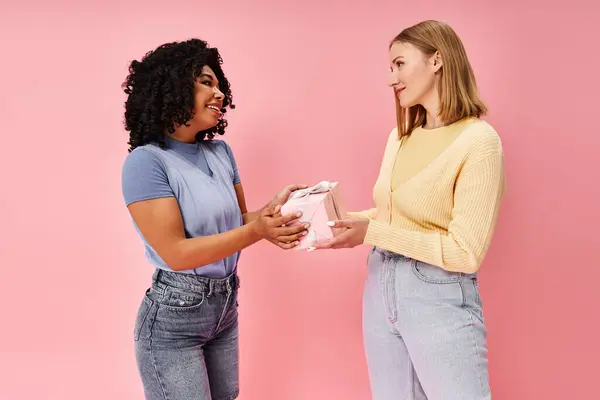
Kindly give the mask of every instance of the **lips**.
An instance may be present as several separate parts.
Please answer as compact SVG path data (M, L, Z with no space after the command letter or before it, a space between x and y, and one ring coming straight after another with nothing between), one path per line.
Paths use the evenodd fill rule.
M396 95L398 95L406 88L396 88L395 91Z
M221 116L222 113L220 108L218 105L214 105L210 104L206 106L206 108L213 112L218 116Z

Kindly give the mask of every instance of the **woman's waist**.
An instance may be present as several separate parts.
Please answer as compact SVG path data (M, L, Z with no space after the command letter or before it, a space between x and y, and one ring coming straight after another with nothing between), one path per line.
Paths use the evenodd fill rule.
M158 287L170 287L179 289L185 291L197 293L207 293L230 292L239 287L239 277L236 271L223 278L215 278L204 275L199 275L191 273L184 273L157 268L153 275L153 286Z

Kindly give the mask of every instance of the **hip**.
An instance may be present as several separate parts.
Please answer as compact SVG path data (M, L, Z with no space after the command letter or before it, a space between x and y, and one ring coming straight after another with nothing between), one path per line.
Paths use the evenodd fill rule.
M413 306L419 303L437 304L444 307L448 306L466 308L474 310L476 314L482 318L482 302L479 290L478 274L469 274L444 270L443 268L385 250L378 248L373 248L368 257L368 265L367 282L370 287L380 290L388 295L392 294L400 306Z
M234 273L222 279L217 279L189 274L184 274L158 269L154 272L151 286L146 291L139 308L136 320L134 336L135 340L148 339L152 337L153 343L161 340L188 339L198 342L207 341L224 330L237 324L239 277Z

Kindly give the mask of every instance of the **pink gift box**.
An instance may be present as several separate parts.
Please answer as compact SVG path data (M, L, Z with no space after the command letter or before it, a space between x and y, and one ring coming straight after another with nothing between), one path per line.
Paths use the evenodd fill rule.
M339 186L337 182L322 181L315 186L293 192L289 199L282 207L281 212L283 215L293 213L302 212L302 216L298 223L311 223L307 235L301 239L299 245L294 249L299 250L303 250L310 249L316 242L330 240L345 229L333 228L327 225L328 221L343 219L345 213L341 205L339 191Z

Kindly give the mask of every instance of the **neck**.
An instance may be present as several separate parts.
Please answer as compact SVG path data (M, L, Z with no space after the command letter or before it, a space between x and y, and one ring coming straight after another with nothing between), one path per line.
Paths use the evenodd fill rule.
M175 131L172 135L166 134L167 136L176 141L187 143L195 143L195 139L196 133L189 127L184 125L176 127Z
M424 126L425 129L434 129L445 125L445 123L440 119L439 115L440 105L439 96L438 92L434 88L427 97L422 103L422 104L426 111L426 120Z

